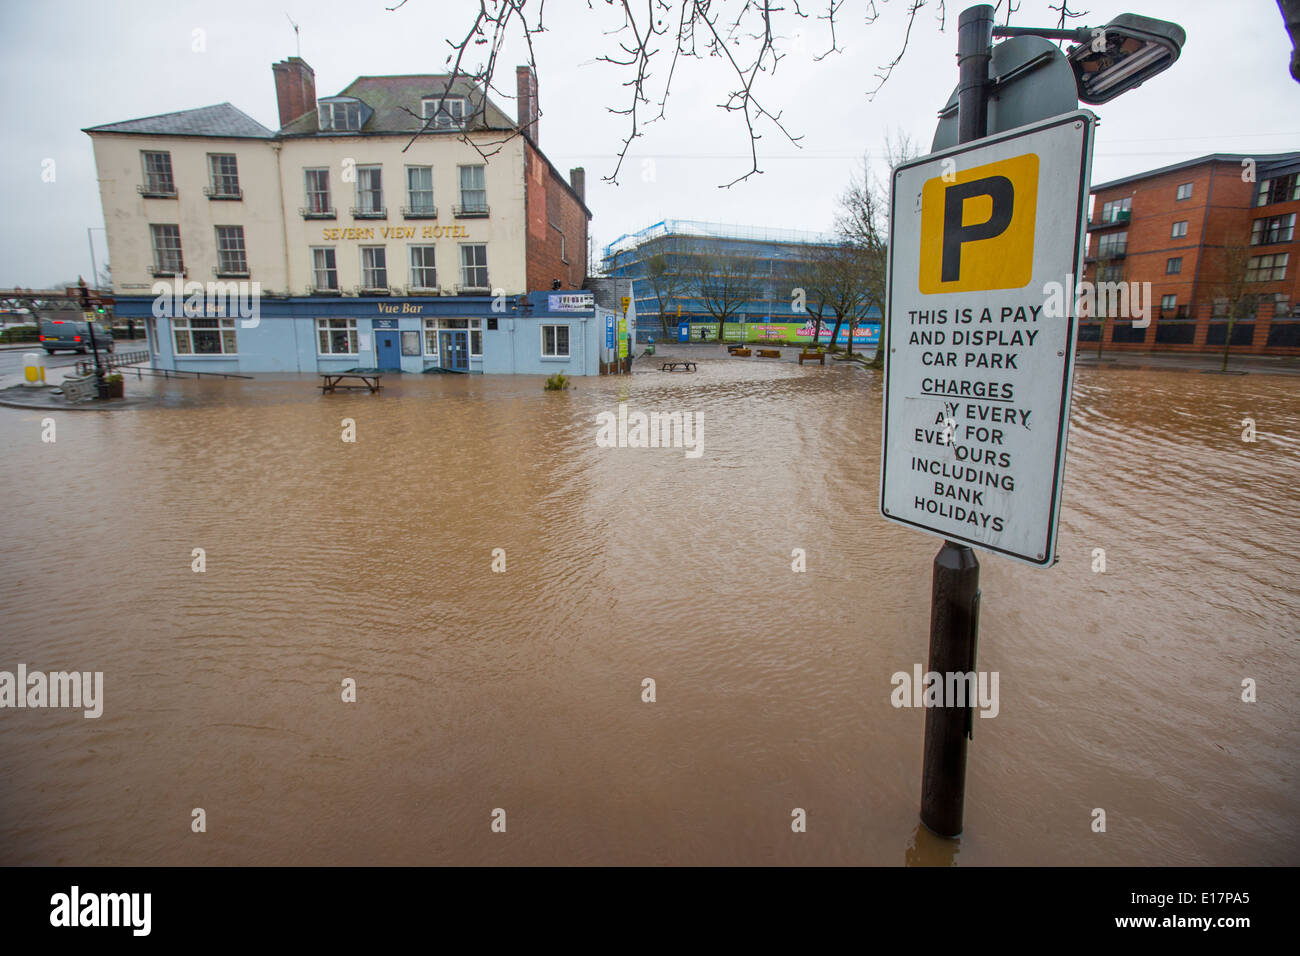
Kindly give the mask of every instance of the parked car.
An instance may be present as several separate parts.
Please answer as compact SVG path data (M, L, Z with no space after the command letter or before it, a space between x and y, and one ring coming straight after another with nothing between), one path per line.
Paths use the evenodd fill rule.
M74 319L57 319L41 318L40 323L40 344L48 354L52 354L57 350L71 350L81 353L87 353L90 348L90 337L86 321ZM94 324L95 343L97 351L106 351L110 353L114 352L114 343L112 333L97 320Z

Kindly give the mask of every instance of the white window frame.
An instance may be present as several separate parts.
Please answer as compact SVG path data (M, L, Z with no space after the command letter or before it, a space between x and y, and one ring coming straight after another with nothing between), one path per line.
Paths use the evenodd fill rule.
M368 164L356 166L356 205L359 212L374 215L378 215L386 210L383 193L383 187L382 164ZM374 207L367 206L362 196L376 196L377 202ZM363 188L363 182L369 183L369 188ZM377 188L373 185L378 182Z
M356 318L324 317L316 320L317 343L318 357L343 356L355 356L360 354ZM345 334L347 345L350 351L335 350L336 334Z
M486 181L486 166L481 164L458 165L458 181L460 205L462 212L482 212L488 209ZM481 181L481 185L475 184L466 186L466 178L467 174L474 178L474 171L477 171L477 176ZM467 200L468 196L481 194L481 200Z
M337 262L337 252L335 246L316 246L310 247L312 282L314 290L336 291L340 290ZM323 267L317 263L317 253L329 253L331 264ZM320 280L322 275L333 276L333 285L321 285Z
M468 106L465 97L447 96L442 102L439 110L439 101L441 97L423 98L422 103L422 117L428 130L458 130L465 128ZM432 123L428 122L435 109L437 114Z
M1168 257L1166 264L1166 275L1180 275L1182 271L1183 256Z
M217 276L241 277L249 275L244 229L242 225L216 225L214 229L216 239L217 261ZM233 232L223 237L223 230L237 230L237 235ZM237 268L227 268L232 262ZM237 243L231 241L237 238ZM237 257L229 259L222 257Z
M1188 229L1188 220L1181 220L1173 223L1171 229L1171 238L1186 238Z
M539 326L541 337L541 357L550 359L561 358L567 359L572 357L571 352L572 338L569 325L565 323L546 323ZM559 349L559 335L557 330L554 336L554 351L548 353L547 349L546 334L548 329L553 330L563 329L565 333L565 351L561 353Z
M469 319L469 356L472 358L482 358L482 343L483 323L483 319Z
M1182 201L1192 198L1194 182L1186 182L1178 185L1176 192L1176 201Z
M146 193L174 196L176 191L174 172L170 151L164 150L141 150L141 158L144 182L144 186ZM164 157L166 169L150 169L150 157ZM154 177L165 178L165 184L157 185L161 180Z
M437 361L439 354L439 320L435 318L425 318L423 322L424 342L424 356Z
M210 183L214 197L236 197L240 195L240 186L236 154L220 153L208 153L208 159ZM230 164L230 172L219 169L227 159Z
M436 212L433 183L433 167L429 165L406 165L406 172L407 208L410 213L427 215ZM428 172L428 188L418 190L421 195L427 193L427 202L421 201L417 203L415 196L417 191L412 188L412 172Z
M412 244L408 246L408 260L410 285L412 289L435 290L439 288L437 282L436 245L425 243L423 244ZM417 281L417 273L432 271L433 283L424 283ZM424 253L432 254L433 264L429 265L425 260ZM421 263L417 265L417 253L420 253Z
M388 281L386 251L387 247L383 245L360 246L359 252L361 264L361 289L388 289ZM366 266L366 256L368 251L372 253L376 251L382 253L383 262L382 269L384 281L380 283L367 283L367 277L368 267L370 272L374 272L375 268Z
M460 288L465 289L490 289L489 263L487 257L487 243L463 243L459 245L460 253ZM466 264L466 255L469 249L482 249L483 263ZM481 269L484 281L480 284L468 281L470 268L476 270Z
M1164 294L1161 299L1161 312L1174 311L1177 307L1177 294Z
M315 215L324 215L334 212L331 199L330 178L330 167L309 167L304 169L304 181L307 213ZM324 189L312 190L312 177L313 173L324 173ZM324 204L323 208L316 208L313 202L313 195L323 197Z
M237 333L234 318L203 316L180 316L171 318L173 347L176 357L184 356L233 355L238 354L237 343ZM194 336L196 332L204 334L218 331L217 340L222 347L217 351L197 351L194 346ZM181 341L186 341L186 346L182 348Z
M336 101L320 103L318 107L318 126L323 131L359 131L361 123L360 102ZM342 113L342 124L339 123L341 109ZM324 120L328 111L328 123Z
M164 224L150 224L150 236L155 270L160 274L172 275L184 273L184 265L183 248L178 224ZM161 229L174 230L175 244L174 252L175 256L175 268L163 261L163 246L159 243ZM168 247L167 252L173 251Z

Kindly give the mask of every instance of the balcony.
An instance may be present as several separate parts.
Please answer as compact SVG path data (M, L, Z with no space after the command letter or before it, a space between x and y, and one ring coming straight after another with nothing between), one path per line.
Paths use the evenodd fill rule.
M380 206L371 208L359 207L350 207L350 214L353 219L387 219L387 211L386 206Z
M337 217L337 211L333 208L326 208L318 209L306 207L299 207L299 213L304 220L335 220Z
M453 214L455 218L487 218L489 215L489 206L485 203L472 203L453 206Z
M1123 211L1116 214L1110 220L1100 220L1088 223L1088 229L1091 231L1109 228L1120 225L1126 225L1130 223L1131 217L1131 211Z
M202 194L211 200L218 201L241 201L243 198L243 192L241 187L235 186L231 187L227 186L220 187L214 186L203 187Z
M168 199L173 199L177 198L177 194L174 184L156 182L148 184L138 185L136 190L145 198Z
M1085 258L1085 262L1091 263L1096 262L1103 262L1119 260L1126 258L1126 245L1099 248L1095 253L1090 251Z
M430 205L425 205L422 204L413 206L405 206L401 207L401 213L404 219L436 219L438 214L436 206Z

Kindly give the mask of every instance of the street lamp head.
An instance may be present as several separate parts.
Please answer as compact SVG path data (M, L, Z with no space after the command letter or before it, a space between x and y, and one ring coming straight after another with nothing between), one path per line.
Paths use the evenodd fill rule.
M1100 29L1092 31L1092 38L1070 49L1067 55L1075 73L1079 101L1091 104L1104 103L1138 86L1146 80L1168 68L1178 57L1186 38L1185 32L1178 24L1132 14L1122 14Z

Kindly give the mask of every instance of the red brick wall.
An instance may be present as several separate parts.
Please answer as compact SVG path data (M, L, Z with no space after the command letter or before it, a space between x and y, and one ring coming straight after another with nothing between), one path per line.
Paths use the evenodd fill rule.
M559 279L565 289L580 289L587 274L588 229L589 221L585 209L558 173L530 142L525 143L525 169L527 216L526 259L526 275L528 290L550 290L553 279Z

